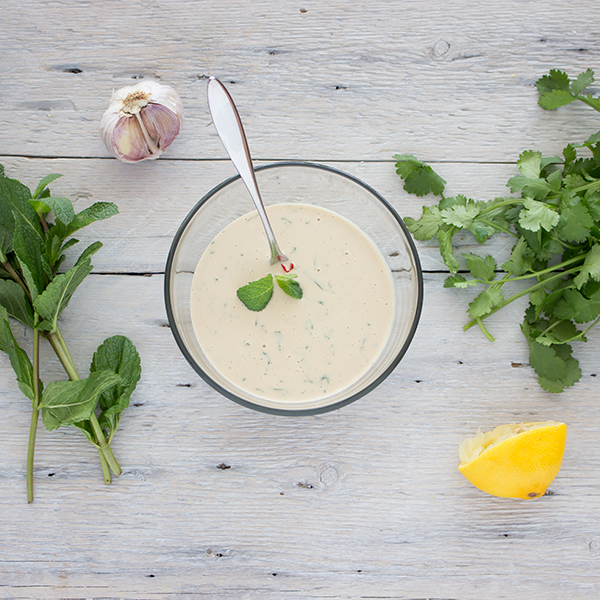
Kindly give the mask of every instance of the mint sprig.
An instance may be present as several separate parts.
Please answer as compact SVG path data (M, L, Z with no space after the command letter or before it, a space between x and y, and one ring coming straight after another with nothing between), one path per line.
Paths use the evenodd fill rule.
M586 340L586 333L600 322L600 131L584 142L567 144L561 156L543 157L541 153L529 150L521 153L517 162L518 173L506 183L515 196L477 201L461 195L449 198L444 195L445 181L427 165L410 155L397 155L396 170L405 183L404 188L419 197L431 193L441 197L437 205L423 207L422 216L417 220L405 218L407 227L417 240L438 239L441 256L451 273L443 286L459 288L484 287L482 291L469 303L468 312L470 320L465 329L477 324L489 340L494 340L482 321L515 300L527 295L530 303L520 327L529 344L530 364L537 374L541 387L553 393L561 392L581 378L581 372L577 360L573 357L571 343ZM540 107L551 110L578 100L600 112L600 98L581 93L594 81L594 72L589 69L572 80L562 71L554 70L537 81ZM452 248L452 237L460 230L468 230L481 245L498 232L514 236L515 242L510 258L498 268L492 255L483 258L473 253L463 254L467 277L459 272L461 265ZM505 291L512 282L530 280L529 288L508 295ZM587 157L577 155L581 148L587 151Z
M72 268L64 273L57 272L65 257L65 251L77 243L73 233L94 222L118 213L117 207L112 203L98 202L76 214L69 198L51 196L48 185L61 176L54 173L43 178L33 193L23 183L5 176L4 169L0 164L0 349L8 354L20 390L33 403L27 458L27 496L30 503L33 499L33 468L36 433L40 411L48 431L62 426L72 425L79 429L98 450L105 483L111 483L111 471L117 477L122 471L110 447L119 419L140 376L139 356L132 343L121 336L107 339L97 350L87 378L80 377L60 330L59 321L72 296L92 269L91 258L103 245L97 241L82 252ZM40 341L46 339L58 357L69 377L69 381L54 381L45 386L41 380ZM11 318L33 329L32 358L20 347L11 330Z
M271 300L274 290L273 276L281 289L290 296L297 299L301 299L303 294L300 285L296 280L297 274L274 275L269 274L258 280L249 283L241 287L237 291L237 296L249 310L258 312L263 310Z

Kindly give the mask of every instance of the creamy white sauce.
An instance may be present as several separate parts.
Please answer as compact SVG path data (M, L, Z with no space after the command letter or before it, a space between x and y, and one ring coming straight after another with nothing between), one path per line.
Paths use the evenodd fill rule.
M235 295L238 288L269 273L284 274L281 264L270 266L269 248L262 224L256 212L237 219L219 233L203 254L194 273L191 297L192 322L199 343L214 368L239 388L269 400L316 400L341 390L360 378L379 356L389 334L394 312L394 293L390 270L381 254L369 237L347 219L329 210L305 204L279 204L267 208L271 224L284 253L288 256L303 292L303 299L290 298L275 282L273 296L265 309L259 312L249 310Z

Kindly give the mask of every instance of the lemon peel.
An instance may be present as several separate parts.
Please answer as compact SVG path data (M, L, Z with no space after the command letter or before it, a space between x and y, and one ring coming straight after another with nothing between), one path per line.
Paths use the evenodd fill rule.
M567 430L566 424L553 421L499 425L492 431L483 432L478 430L475 436L463 440L459 448L460 465L459 470L475 487L494 496L511 498L532 499L543 495L560 470L565 449Z

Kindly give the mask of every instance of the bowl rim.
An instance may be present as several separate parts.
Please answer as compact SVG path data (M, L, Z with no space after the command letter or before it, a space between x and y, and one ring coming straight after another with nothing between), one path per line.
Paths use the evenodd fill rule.
M203 380L222 395L238 404L263 413L284 416L311 416L336 410L354 402L371 392L389 377L405 355L416 333L422 310L424 290L423 274L418 253L413 239L404 222L395 209L379 192L355 176L328 165L306 161L291 161L287 160L260 165L253 168L255 172L281 167L306 167L320 169L343 177L364 188L374 197L381 202L398 223L406 238L415 266L417 285L417 300L412 324L405 341L388 368L366 387L347 398L329 405L304 409L286 409L260 405L241 398L218 384L198 365L188 350L179 331L173 315L173 308L170 295L170 283L174 258L179 243L188 225L200 208L222 189L240 178L239 174L233 175L214 187L202 197L188 213L180 225L172 241L165 268L164 297L167 317L171 331L180 350L190 365Z

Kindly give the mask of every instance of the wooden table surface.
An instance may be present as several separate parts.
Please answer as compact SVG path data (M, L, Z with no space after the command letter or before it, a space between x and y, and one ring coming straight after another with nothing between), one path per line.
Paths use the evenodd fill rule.
M100 199L117 203L121 214L88 227L80 244L99 239L105 245L94 258L94 269L64 313L62 329L78 366L84 371L98 343L117 332L129 336L141 354L143 374L112 445L124 472L111 486L104 485L95 450L77 430L38 431L34 503L25 502L25 462L31 406L18 389L6 355L0 354L0 598L254 599L319 598L586 599L600 596L599 331L574 350L584 372L579 383L558 396L543 392L528 364L528 346L518 327L526 304L511 305L488 321L497 342L489 343L477 329L464 332L469 291L443 289L446 272L435 244L417 244L424 271L425 297L420 325L408 353L392 375L369 396L336 412L302 418L265 415L236 405L204 384L183 358L168 327L163 297L164 268L171 241L185 215L206 192L234 173L211 124L205 98L210 73L225 81L237 102L256 162L296 159L327 163L363 179L386 197L402 216L416 217L435 198L408 196L394 170L393 153L411 153L429 162L448 182L447 191L483 200L506 194L519 152L530 148L557 155L567 142L582 141L599 128L598 114L581 104L546 113L537 104L536 79L556 67L575 75L591 67L600 73L600 5L597 1L433 0L229 0L31 1L4 0L0 9L0 160L8 174L34 187L41 176L57 171L65 176L51 186L54 194L71 197L78 211ZM533 501L501 499L482 494L457 472L459 441L477 430L508 422L549 419L568 423L568 442L562 469L545 496ZM97 130L112 90L143 79L169 83L181 94L187 116L181 134L160 160L131 165L109 157ZM48 380L65 378L47 346L42 347ZM499 261L511 250L508 236L488 245ZM458 251L484 252L471 238L463 236ZM32 335L15 326L19 339L29 345Z

